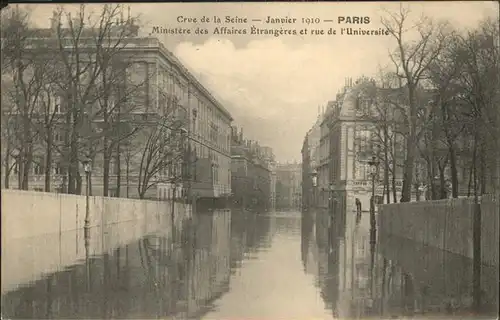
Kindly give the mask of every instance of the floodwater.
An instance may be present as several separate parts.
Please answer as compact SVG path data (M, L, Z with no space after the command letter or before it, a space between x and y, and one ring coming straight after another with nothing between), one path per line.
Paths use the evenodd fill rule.
M28 319L67 318L188 319L314 319L359 318L369 316L375 302L367 297L370 287L368 279L370 257L365 234L356 235L350 243L336 232L327 215L303 214L296 212L282 212L259 214L225 209L200 212L168 232L153 233L133 242L97 255L88 254L84 260L71 266L59 266L58 270L33 283L21 284L2 295L2 317Z

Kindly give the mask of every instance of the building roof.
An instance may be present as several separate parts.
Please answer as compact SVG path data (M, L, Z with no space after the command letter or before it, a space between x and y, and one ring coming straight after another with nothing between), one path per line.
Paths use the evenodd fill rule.
M368 79L359 79L352 87L348 87L342 99L341 103L341 107L340 116L347 117L352 117L356 115L356 107L358 98L362 92L366 93L367 91L371 91L376 88L375 82Z

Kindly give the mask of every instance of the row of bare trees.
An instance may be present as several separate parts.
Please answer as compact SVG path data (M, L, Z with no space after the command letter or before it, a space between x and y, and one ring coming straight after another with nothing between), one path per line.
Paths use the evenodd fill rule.
M103 195L108 196L113 188L116 196L125 195L119 191L126 183L126 196L129 196L129 185L135 186L139 197L144 198L151 187L164 180L157 177L183 157L176 120L178 104L176 98L170 95L161 108L163 112L150 117L158 103L150 93L154 86L149 84L154 71L127 50L129 41L137 36L138 18L129 16L124 20L124 6L120 4L105 4L97 14L83 4L76 10L69 10L63 6L54 11L49 29L37 28L33 23L29 7L12 7L2 10L2 166L4 187L9 188L13 174L17 173L18 188L28 190L34 174L44 177L44 191L51 191L55 183L59 183L61 191L73 194L82 194L82 162L91 160L95 169L92 173L102 178ZM124 175L127 182L121 181Z
M458 30L443 22L437 23L426 17L410 23L410 11L401 4L399 12L387 12L381 22L389 31L395 43L395 50L389 53L391 64L380 72L379 79L366 81L358 100L358 114L374 126L371 144L375 147L381 166L385 202L409 202L414 191L418 200L425 188L429 199L438 199L463 195L473 196L500 191L499 144L500 137L499 26L498 21L486 18L474 30ZM402 177L401 198L396 195L396 179Z

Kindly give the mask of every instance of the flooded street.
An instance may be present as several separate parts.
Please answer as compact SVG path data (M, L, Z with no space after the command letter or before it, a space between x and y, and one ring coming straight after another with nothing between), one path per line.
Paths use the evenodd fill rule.
M247 319L304 319L308 318L323 319L332 319L332 312L326 308L319 291L315 284L315 279L313 275L305 273L300 251L301 245L301 222L300 213L276 213L270 216L259 215L255 219L260 221L261 225L269 225L269 232L258 235L256 248L243 258L242 266L236 270L231 278L230 291L214 304L214 309L203 318L208 319L228 319L233 317Z
M2 295L3 316L10 318L128 318L132 319L149 318L192 318L215 319L244 318L248 319L309 318L332 319L334 310L329 295L322 290L328 269L319 273L311 269L310 253L318 245L309 241L313 226L309 223L304 227L299 211L268 214L233 212L227 209L198 213L171 232L173 237L167 236L168 232L151 234L133 243L111 250L106 254L88 257L79 264L59 267L60 271L45 275L43 279L23 285Z
M363 218L356 228L335 227L325 213L282 212L263 214L218 209L195 213L179 223L160 227L137 240L115 248L106 248L106 241L99 240L99 234L78 243L79 250L85 251L85 259L73 265L59 265L56 272L45 272L39 280L20 284L2 293L2 316L11 319L95 318L100 319L235 319L356 319L383 314L388 317L419 314L423 317L441 315L451 318L452 314L435 306L427 294L425 301L411 298L407 290L411 283L406 274L394 263L376 255L374 269L370 271L371 250L368 244L368 219ZM23 242L18 243L23 249L30 248L22 259L28 262L10 273L18 279L27 279L27 270L36 270L51 252L48 240L41 237L28 244ZM114 237L129 229L123 224L120 233L103 232L101 237ZM72 250L60 251L60 261L69 261L64 257ZM438 297L443 302L446 297Z

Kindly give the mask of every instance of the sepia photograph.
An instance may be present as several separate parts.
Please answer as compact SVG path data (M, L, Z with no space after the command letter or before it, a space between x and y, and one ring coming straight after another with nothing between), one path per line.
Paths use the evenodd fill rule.
M500 128L500 2L494 1L333 2L66 3L12 3L0 9L1 57L1 319L208 319L212 320L407 319L498 319L499 309Z

